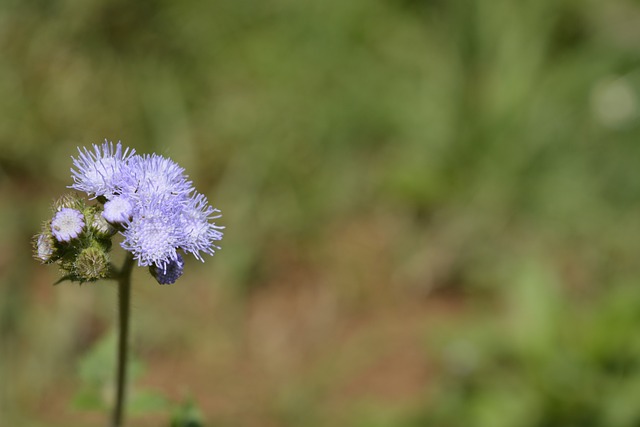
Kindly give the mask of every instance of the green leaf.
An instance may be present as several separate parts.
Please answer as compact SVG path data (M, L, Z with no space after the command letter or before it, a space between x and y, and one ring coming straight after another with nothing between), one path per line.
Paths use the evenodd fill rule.
M113 331L107 334L94 344L92 348L84 355L80 362L80 378L84 383L100 386L113 382L116 366L116 350L117 342L115 333ZM144 371L143 363L130 352L128 363L129 380L134 380L142 375Z
M170 426L173 427L203 427L204 425L203 417L201 412L193 400L187 400L180 406L176 410L173 415Z
M165 410L169 407L169 401L162 395L160 393L148 390L144 390L136 392L132 395L129 404L130 411L137 414L153 412L157 412Z
M116 337L114 333L108 333L93 345L91 349L84 355L80 362L79 370L80 378L85 384L99 387L112 381L115 370L115 359Z
M96 388L83 388L73 396L72 404L75 408L83 410L106 410L107 406L103 398L99 392Z

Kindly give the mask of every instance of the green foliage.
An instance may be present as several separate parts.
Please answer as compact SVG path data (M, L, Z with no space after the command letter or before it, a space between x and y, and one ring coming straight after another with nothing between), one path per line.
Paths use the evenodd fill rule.
M115 358L116 340L116 333L109 333L96 342L86 354L80 359L78 374L80 382L80 388L73 400L73 404L79 409L88 410L100 410L107 411L110 407L111 396L115 377L116 362ZM128 365L129 375L132 381L139 377L143 372L143 365L137 358L131 357Z
M352 0L196 1L11 1L0 4L0 168L1 226L0 321L0 375L13 389L0 394L0 414L30 414L47 399L37 393L67 374L58 369L78 347L87 324L73 316L86 301L76 302L75 311L36 289L41 273L20 249L45 215L47 200L69 183L69 156L77 146L114 138L143 152L158 151L186 167L197 186L224 214L221 223L228 227L221 254L205 264L189 264L184 286L206 283L189 305L215 301L220 310L194 324L178 323L183 342L210 343L210 329L201 326L225 321L225 353L238 341L253 351L243 316L260 316L253 298L229 303L210 289L272 292L274 283L323 286L327 293L310 301L328 306L323 340L343 334L341 320L369 304L372 311L444 289L465 303L451 326L430 339L426 364L436 358L433 380L415 408L392 409L385 403L360 406L345 399L345 426L594 426L621 427L639 424L636 399L640 392L638 317L640 170L640 77L637 23L640 5L633 0ZM113 373L113 345L106 344L81 363L82 389L75 400L83 408L104 408ZM314 392L284 401L276 412L282 423L315 425L335 415ZM140 303L151 319L145 333L159 347L169 325L167 309ZM161 408L163 399L135 391L131 395L131 407ZM251 360L240 369L253 385L253 373L282 364ZM293 369L268 378L280 394L299 373ZM308 354L340 364L339 349L312 347ZM93 322L111 322L114 311L98 304ZM246 411L265 411L249 392ZM69 335L50 334L53 322ZM30 425L10 418L2 425ZM37 364L25 354L38 354Z
M463 324L463 328L455 332L456 340L440 342L445 348L441 361L444 374L440 388L418 418L428 425L463 426L528 426L533 427L556 426L631 427L640 424L640 409L637 404L640 381L640 342L637 331L640 326L640 289L633 283L619 284L593 300L586 301L561 295L555 279L549 276L543 264L529 262L516 271L515 280L507 291L508 309L499 316Z
M80 362L79 369L80 388L73 398L73 405L80 410L101 411L107 415L111 409L111 403L115 370L115 359L116 335L110 332L94 344ZM194 401L189 400L180 405L173 404L160 392L141 389L135 386L135 380L144 374L144 365L138 358L132 357L129 361L129 375L131 384L127 406L127 410L133 417L153 413L171 413L172 427L196 427L202 425L202 416Z
M168 399L161 393L157 391L145 390L135 390L134 394L131 397L128 402L128 409L133 416L137 415L156 412L166 412L170 405Z
M155 150L175 158L222 209L235 238L225 243L228 254L219 269L238 287L258 284L275 261L265 249L275 240L288 247L299 245L308 250L323 243L323 230L341 219L388 211L417 218L409 237L430 218L446 217L445 229L468 223L489 233L465 236L472 252L487 238L494 240L504 224L533 233L552 231L559 239L588 238L605 250L639 251L631 215L640 201L634 162L638 154L637 95L640 89L635 53L624 40L624 26L600 16L623 16L628 0L583 3L574 1L454 1L354 0L347 4L282 0L268 6L253 2L181 2L179 6L162 1L147 1L135 6L122 2L93 1L81 7L70 1L57 1L43 11L39 2L2 5L7 43L0 70L3 94L0 111L7 120L0 128L3 173L13 178L47 181L47 175L68 184L68 153L78 145L118 138L144 152ZM57 141L50 155L43 155L42 143Z
M201 412L194 401L189 399L178 406L174 409L170 427L203 427L204 425L203 417Z

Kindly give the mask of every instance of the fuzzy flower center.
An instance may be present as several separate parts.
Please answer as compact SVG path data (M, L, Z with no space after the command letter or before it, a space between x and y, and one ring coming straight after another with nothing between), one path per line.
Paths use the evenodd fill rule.
M132 204L128 201L125 197L117 196L105 203L104 208L102 215L108 222L113 223L126 223L130 218L132 214L133 208Z
M79 236L85 226L83 214L77 210L70 208L63 208L55 215L51 223L51 230L54 237L61 242L67 242Z

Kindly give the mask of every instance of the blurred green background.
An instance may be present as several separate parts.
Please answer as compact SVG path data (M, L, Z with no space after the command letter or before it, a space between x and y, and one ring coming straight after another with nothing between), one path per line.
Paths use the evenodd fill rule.
M52 285L59 272L30 258L30 239L50 213L49 204L71 185L69 169L77 147L114 139L141 152L167 155L186 168L199 191L223 212L223 250L203 264L189 258L184 277L174 286L158 286L143 268L134 273L133 349L144 368L132 386L132 397L142 389L156 390L175 403L193 397L209 426L503 427L640 426L640 120L640 3L636 0L294 0L250 1L2 0L0 9L0 426L104 426L104 412L84 410L71 402L87 380L87 365L110 367L90 356L111 331L116 317L114 283ZM132 413L130 426L167 425L167 413ZM102 385L107 400L113 390Z

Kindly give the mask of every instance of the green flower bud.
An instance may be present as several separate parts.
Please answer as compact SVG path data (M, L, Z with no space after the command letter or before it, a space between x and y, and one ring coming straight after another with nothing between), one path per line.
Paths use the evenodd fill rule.
M77 280L83 282L94 281L99 279L106 278L109 276L110 265L107 253L99 247L92 246L81 251L77 257L74 264L74 275L77 276Z
M83 200L73 193L66 193L55 201L53 204L53 208L54 212L58 212L64 208L74 209L79 211L83 211L85 205Z
M93 217L90 223L91 228L96 235L101 238L108 238L114 235L117 231L114 227L107 222L101 214L101 212L97 212L93 211Z
M44 233L44 232L37 235L33 238L33 257L43 263L48 263L53 262L56 249L55 245L55 241L50 233Z

